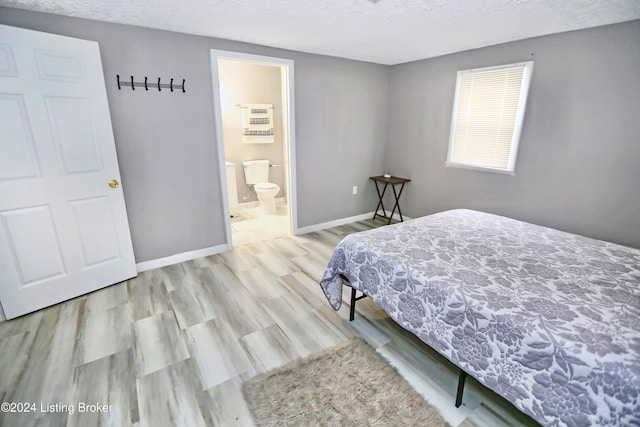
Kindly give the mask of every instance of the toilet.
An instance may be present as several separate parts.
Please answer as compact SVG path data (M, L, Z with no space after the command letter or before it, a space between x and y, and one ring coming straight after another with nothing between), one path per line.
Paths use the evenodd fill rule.
M268 182L270 165L268 160L251 160L243 162L243 167L245 178L247 184L253 186L258 198L260 206L264 213L269 214L276 214L275 197L280 192L280 187L274 183Z

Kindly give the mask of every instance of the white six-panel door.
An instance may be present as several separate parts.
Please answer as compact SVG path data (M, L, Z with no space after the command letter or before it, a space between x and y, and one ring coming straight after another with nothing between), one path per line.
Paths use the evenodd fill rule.
M109 181L120 179L98 44L94 42L0 25L0 302L7 318L12 318L136 276L136 271L122 187L109 187Z

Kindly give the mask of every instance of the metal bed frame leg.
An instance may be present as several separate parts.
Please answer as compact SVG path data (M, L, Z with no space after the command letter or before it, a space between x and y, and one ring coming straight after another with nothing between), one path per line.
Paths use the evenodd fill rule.
M468 375L465 371L461 370L460 369L456 399L455 403L455 407L457 408L461 407L464 388L465 380Z
M355 313L356 301L360 300L367 297L367 295L363 293L360 297L356 297L356 289L352 287L351 290L351 299L350 310L349 321L353 321L355 317Z
M356 290L355 288L351 288L351 296L350 309L350 313L349 320L352 321L354 320L355 314L356 296Z

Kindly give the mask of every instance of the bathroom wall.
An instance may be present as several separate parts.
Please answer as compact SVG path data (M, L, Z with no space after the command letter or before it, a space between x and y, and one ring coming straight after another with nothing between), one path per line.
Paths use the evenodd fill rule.
M246 184L242 164L244 160L267 159L272 164L276 164L281 166L270 168L269 181L280 186L280 191L276 197L286 197L282 116L281 68L277 67L229 60L220 60L219 64L223 134L226 160L236 164L236 184L238 192L238 202L243 203L243 196L249 196L248 201L253 201L257 200L254 190L249 193L249 188ZM273 104L274 134L274 143L260 144L248 144L242 142L242 113L239 104Z

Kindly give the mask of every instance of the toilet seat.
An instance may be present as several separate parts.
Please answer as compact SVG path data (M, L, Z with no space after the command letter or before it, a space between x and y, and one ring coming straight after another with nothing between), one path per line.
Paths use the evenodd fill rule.
M259 183L254 185L254 187L256 191L263 190L270 190L274 189L279 188L277 184L268 182L264 183Z

